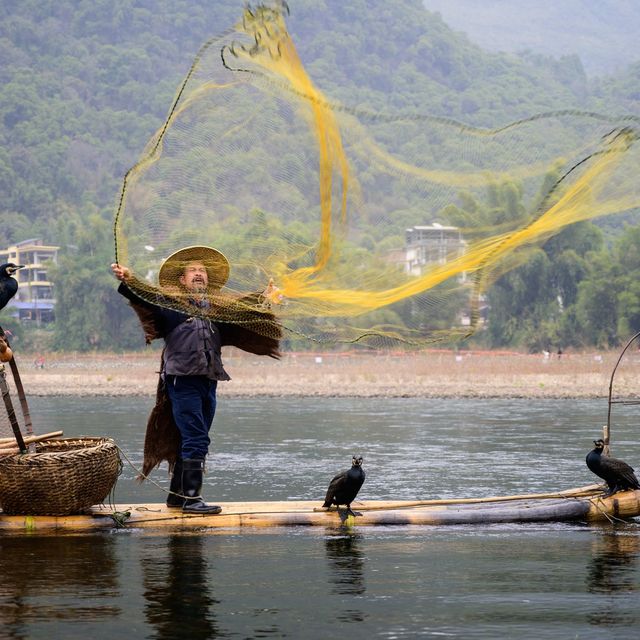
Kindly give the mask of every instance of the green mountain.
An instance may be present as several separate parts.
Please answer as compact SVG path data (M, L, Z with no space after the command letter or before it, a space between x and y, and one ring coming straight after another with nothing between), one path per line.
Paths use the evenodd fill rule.
M124 173L137 161L147 140L162 124L177 88L201 44L239 20L244 4L241 0L78 0L8 0L0 4L0 182L0 245L34 236L62 245L62 266L57 277L59 304L57 328L59 345L76 348L123 344L117 313L104 320L105 309L122 303L111 295L113 281L104 269L113 256L112 220ZM492 127L543 111L574 108L638 113L640 64L618 75L589 81L577 54L559 58L533 53L518 54L487 51L461 32L451 29L442 15L428 11L421 0L292 0L289 30L311 77L329 97L350 105L387 111L415 111L454 118L474 125ZM73 280L64 280L68 272L75 271Z
M204 0L152 1L66 0L38 2L34 0L0 4L0 52L4 63L0 69L0 186L3 196L0 206L0 242L20 239L25 233L52 234L51 220L60 216L66 207L80 208L89 203L99 208L113 206L123 174L135 161L149 136L161 124L177 86L202 42L232 25L241 13L242 2L228 0L212 4ZM558 60L487 53L447 27L440 17L426 11L418 0L327 2L300 0L291 5L290 29L311 75L329 96L348 103L388 109L412 109L457 118L488 126L547 109L588 106L590 99L586 78L576 58Z

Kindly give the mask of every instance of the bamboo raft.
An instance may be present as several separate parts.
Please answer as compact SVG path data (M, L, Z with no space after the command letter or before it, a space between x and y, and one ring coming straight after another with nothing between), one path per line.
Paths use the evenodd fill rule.
M231 502L221 503L222 513L217 515L184 514L180 509L170 509L163 504L95 505L81 515L54 516L38 515L5 515L0 509L0 532L44 533L109 530L116 528L151 530L196 530L200 532L208 530L297 526L312 526L325 528L386 525L460 525L545 522L582 522L623 521L640 516L640 490L627 490L605 497L603 485L594 484L558 492L476 498L354 502L352 506L357 515L348 517L334 509L321 509L322 501ZM14 438L0 438L0 457L27 452L27 446L62 436L61 430L35 437L31 432L31 422L16 366L12 359L12 367L29 435L25 439L21 434L5 388L3 394L9 415L13 417ZM629 346L640 337L639 331L629 341L618 358L610 380L607 424L603 428L603 438L608 448L610 437L611 411L613 404L640 404L638 400L613 400L612 389L615 372Z
M590 485L556 493L462 499L411 501L380 501L356 502L351 508L360 514L356 518L350 517L344 522L335 509L325 510L318 508L322 501L237 502L221 503L223 511L218 515L183 514L179 509L171 509L162 504L140 504L112 506L95 506L85 515L59 516L0 515L0 532L57 533L80 531L97 531L118 528L153 530L218 530L222 528L305 526L332 528L343 526L410 525L456 525L541 522L591 522L622 520L640 516L640 490L620 492L604 499L601 485Z

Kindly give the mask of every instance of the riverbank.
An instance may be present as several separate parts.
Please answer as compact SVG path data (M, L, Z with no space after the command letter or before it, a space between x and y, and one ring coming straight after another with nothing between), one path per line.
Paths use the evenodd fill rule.
M435 350L412 354L285 354L281 361L248 355L235 350L225 352L225 365L232 378L232 382L219 384L219 395L230 397L275 396L408 397L457 397L571 398L608 397L610 376L620 352L603 353L565 354L561 357L499 352L456 352L445 350ZM43 368L36 367L34 357L16 355L27 396L147 396L155 393L160 350L150 349L142 353L120 354L46 354ZM615 396L636 396L640 389L640 354L635 351L625 356L616 374L614 392Z

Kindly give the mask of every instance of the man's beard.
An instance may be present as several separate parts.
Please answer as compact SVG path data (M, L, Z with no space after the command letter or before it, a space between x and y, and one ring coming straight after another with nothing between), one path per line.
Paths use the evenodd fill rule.
M207 289L206 285L204 283L200 282L195 282L193 283L192 284L192 292L198 294L205 294Z

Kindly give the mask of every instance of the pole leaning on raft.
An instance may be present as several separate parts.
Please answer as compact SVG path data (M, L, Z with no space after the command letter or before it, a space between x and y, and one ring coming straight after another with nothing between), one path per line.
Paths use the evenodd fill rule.
M0 364L0 389L10 423L19 449L21 453L26 453L27 449L17 421L16 415L10 395L6 377L5 364Z
M17 394L19 399L24 421L25 430L28 436L33 434L33 428L29 408L17 364L10 345L5 330L0 326L0 361L4 362L8 361L10 366Z
M605 443L605 447L604 452L606 455L610 455L610 441L611 419L611 413L613 401L612 398L612 393L614 377L617 369L625 353L632 343L640 336L640 331L632 336L623 349L618 358L614 367L610 378L608 400L607 424L603 426L603 439Z

